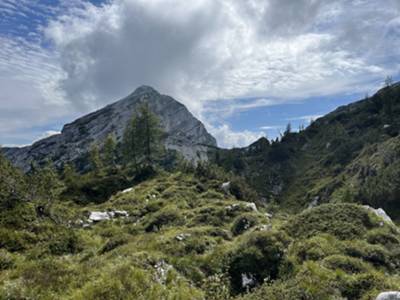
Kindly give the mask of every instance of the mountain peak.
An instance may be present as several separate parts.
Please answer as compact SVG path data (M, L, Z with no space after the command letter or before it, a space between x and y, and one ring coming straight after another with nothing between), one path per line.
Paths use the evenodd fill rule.
M159 96L159 92L154 89L153 87L145 85L141 85L143 86L139 86L136 90L129 95L132 96L137 96L141 94L158 94Z
M148 101L149 109L158 116L166 134L165 145L167 149L178 151L189 161L208 160L208 146L216 147L216 140L207 131L203 124L190 113L185 106L171 97L161 94L151 87L143 85L139 87L127 97L65 125L60 135L50 137L39 141L31 146L23 148L12 148L6 149L5 154L14 164L24 170L29 170L32 161L41 164L47 159L52 160L58 167L67 162L81 163L83 170L85 167L83 159L90 150L92 144L102 145L109 134L113 134L119 143L122 139L126 125L134 114L138 112L142 101Z

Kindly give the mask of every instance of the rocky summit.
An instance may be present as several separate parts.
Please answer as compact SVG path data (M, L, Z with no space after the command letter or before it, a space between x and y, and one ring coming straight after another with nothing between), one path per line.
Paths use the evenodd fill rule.
M123 99L78 119L71 123L64 126L60 134L51 136L36 142L30 146L18 148L3 148L5 156L17 166L26 171L30 170L31 162L41 164L48 160L52 160L57 167L66 162L77 162L86 155L93 144L101 145L110 133L115 135L117 142L121 141L124 130L128 121L137 112L140 104L147 103L151 111L157 115L167 136L165 143L166 149L175 150L182 154L184 158L190 161L195 161L207 160L207 152L210 147L216 147L216 140L207 131L203 124L191 114L185 106L169 96L161 94L151 87L141 86L128 96Z

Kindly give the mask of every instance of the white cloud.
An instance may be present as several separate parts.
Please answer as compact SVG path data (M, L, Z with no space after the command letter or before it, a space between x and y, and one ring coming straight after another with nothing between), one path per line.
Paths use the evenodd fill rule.
M317 119L322 117L324 115L320 114L315 114L317 115L307 115L301 116L290 118L289 118L286 120L293 121L299 120L301 121L305 121L309 123L311 123L313 121L317 120Z
M218 127L210 127L210 131L218 141L218 146L224 148L243 147L247 146L254 142L260 138L266 136L265 132L261 131L256 132L247 130L241 131L233 131L229 125L225 124Z
M81 0L62 0L59 6L46 5L38 0L8 0L0 3L0 23L12 22L15 15L35 15L32 26L37 29L18 37L18 31L27 32L28 28L12 29L5 33L0 31L0 87L2 91L0 98L0 141L32 126L43 126L58 118L82 114L123 97L140 85L147 84L184 102L195 115L207 122L216 117L227 117L235 112L300 100L308 97L370 91L387 74L396 75L400 69L397 50L400 46L399 29L400 7L397 0L386 0L385 5L373 0L354 1L280 0L201 0L197 1L175 0L115 0L101 6L96 6ZM260 132L233 133L225 124L218 132L229 132L229 140L220 135L220 144L238 145L259 136ZM245 101L237 98L251 99Z

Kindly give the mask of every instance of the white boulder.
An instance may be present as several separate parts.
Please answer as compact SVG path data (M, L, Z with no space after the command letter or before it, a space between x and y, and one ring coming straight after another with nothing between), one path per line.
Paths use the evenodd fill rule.
M180 233L182 234L178 234L175 238L177 239L175 240L182 241L191 236L191 234L184 233Z
M111 218L110 214L107 212L91 212L89 218L89 220L96 222L107 220L110 220Z
M247 208L251 208L250 209L256 212L258 211L256 204L252 202L249 202L245 204L246 209Z
M231 182L230 181L228 182L222 183L221 188L225 193L229 193L230 189Z
M115 210L114 212L113 210L115 217L128 217L129 215L127 211L123 210Z
M255 280L253 275L251 274L242 273L241 276L242 282L242 286L243 288L247 288L249 286L253 286L255 284Z
M367 205L363 205L365 206L363 207L372 212L383 220L388 223L393 223L392 219L390 218L382 208L374 209L374 208Z
M134 187L126 189L120 192L122 193L122 194L130 192L134 189L132 188Z
M389 292L384 292L380 293L376 299L377 300L400 300L400 292L398 291L387 291Z
M114 218L123 217L128 217L129 215L127 211L121 210L114 210L116 211L99 212L93 211L95 212L91 212L89 218L88 222L98 222L103 221L110 220Z

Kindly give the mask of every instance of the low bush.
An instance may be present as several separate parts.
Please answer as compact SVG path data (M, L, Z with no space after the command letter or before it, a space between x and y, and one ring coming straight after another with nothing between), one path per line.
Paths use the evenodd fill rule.
M234 221L231 230L232 234L235 236L239 235L258 224L259 224L258 218L255 215L251 214L245 214L238 216Z
M367 210L358 205L352 204L325 204L314 208L305 210L304 212L296 216L290 221L287 223L286 230L291 236L299 238L303 237L308 238L323 233L328 233L340 239L349 239L358 238L364 235L368 230L378 225L369 215Z
M173 225L171 224L177 225L182 224L184 221L183 217L181 213L176 206L170 206L166 207L152 215L148 221L146 222L145 229L146 232L154 232L159 230L163 227L169 225Z
M15 262L13 255L6 250L0 249L0 271L9 269L13 267Z
M289 241L287 236L286 236L280 232L261 232L252 232L247 239L239 245L238 249L231 254L231 259L227 269L231 280L232 292L237 293L244 292L247 288L256 286L263 283L266 280L276 280L280 271L286 263L284 253ZM248 285L243 285L243 277L245 275L252 280Z
M336 255L338 254L327 257L322 262L323 266L333 270L339 269L351 274L364 272L368 271L369 268L367 264L361 260L360 259L342 255Z

